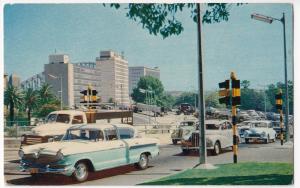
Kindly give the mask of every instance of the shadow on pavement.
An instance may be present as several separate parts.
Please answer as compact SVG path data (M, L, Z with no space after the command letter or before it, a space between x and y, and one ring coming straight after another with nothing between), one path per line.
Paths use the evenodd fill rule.
M79 184L79 182L77 182L71 177L61 175L47 174L42 174L44 175L39 175L36 177L27 177L10 180L7 181L8 184L19 185L64 185ZM128 166L124 166L96 172L90 172L89 177L87 181L91 181L95 180L124 174L135 171L140 171L133 166L135 165L126 165ZM148 167L151 168L151 166Z

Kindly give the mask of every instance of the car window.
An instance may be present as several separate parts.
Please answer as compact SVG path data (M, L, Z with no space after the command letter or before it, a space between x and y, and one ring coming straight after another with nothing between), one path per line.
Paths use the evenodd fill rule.
M116 129L107 129L106 128L105 133L106 140L117 140L118 139L117 134L117 133Z
M104 140L104 136L102 131L98 130L69 130L67 134L64 136L63 140L92 140L99 141Z
M57 114L50 114L47 119L48 124L49 123L52 123L56 121Z
M215 124L206 124L206 129L209 130L218 130L219 128L219 126Z
M225 121L224 123L220 124L221 128L221 130L227 130L227 125Z
M71 122L70 121L70 115L68 114L58 114L56 120L56 122L67 123Z
M83 122L83 116L81 115L76 115L78 116L74 116L72 122L72 124L82 124Z
M121 139L127 139L135 137L134 136L134 130L130 128L125 128L127 129L121 128L123 129L119 129L120 140Z
M226 122L227 126L228 129L232 129L232 124L230 122Z

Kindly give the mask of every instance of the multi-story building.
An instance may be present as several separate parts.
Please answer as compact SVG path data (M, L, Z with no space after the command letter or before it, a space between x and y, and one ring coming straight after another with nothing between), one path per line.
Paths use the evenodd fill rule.
M91 85L93 89L97 90L98 91L98 95L99 97L100 85L100 76L101 74L99 68L97 67L95 62L82 62L73 64L74 66L74 96L75 104L78 106L80 103L82 94L79 92L87 89L88 85Z
M9 84L15 87L20 87L20 77L16 74L14 73L10 75L9 78Z
M128 106L130 103L129 99L128 76L128 61L124 59L124 57L112 51L100 51L100 57L96 57L96 65L101 73L100 78L101 82L100 87L100 94L103 102L109 102L113 101L119 105Z
M52 91L59 99L62 98L63 105L72 108L76 105L80 105L81 98L82 94L79 92L86 89L90 84L95 90L99 91L97 95L101 97L101 102L115 102L119 105L129 106L130 102L129 103L128 83L128 62L121 56L111 51L100 51L100 57L96 58L96 62L89 62L71 63L68 55L60 54L49 55L49 63L44 65L44 71L27 79L22 82L22 88L30 88L39 89L43 83L47 83L52 86Z
M42 72L40 73L35 75L21 82L21 87L22 89L33 88L35 90L41 89L40 88L45 82L45 76L44 72Z
M160 79L160 71L158 67L150 68L142 66L136 66L132 67L129 67L129 89L130 93L132 93L134 88L136 88L139 81L141 77L146 76L151 76Z
M7 87L8 83L8 74L4 73L4 91Z
M61 99L64 106L73 107L74 105L74 73L73 64L69 63L69 58L67 55L61 54L56 54L52 55L49 55L49 64L45 64L44 66L44 70L45 82L51 85L53 93L60 99Z

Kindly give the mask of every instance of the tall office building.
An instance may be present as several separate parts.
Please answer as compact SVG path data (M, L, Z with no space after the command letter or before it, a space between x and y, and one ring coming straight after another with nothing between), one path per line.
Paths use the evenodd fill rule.
M87 89L88 85L91 85L93 89L97 90L98 92L97 96L99 96L100 88L100 76L101 74L99 68L97 67L95 62L79 62L81 63L76 63L72 64L74 65L74 96L75 104L78 106L82 100L81 98L82 94L79 92Z
M146 76L151 76L160 79L160 71L158 67L150 68L142 66L136 66L132 67L129 67L129 89L130 93L132 93L134 88L136 88L139 81L141 77Z
M20 79L20 77L16 74L14 73L10 75L9 78L9 84L15 87L20 87L21 82Z
M21 88L23 89L34 88L32 89L37 90L41 88L41 87L45 82L45 75L42 71L41 73L39 73L21 82Z
M124 57L112 51L100 51L100 57L96 57L96 68L98 68L101 73L100 78L101 82L100 87L100 94L103 102L108 102L112 100L118 104L118 105L122 105L126 106L130 105L129 97L128 82L128 62L124 58Z
M8 83L8 74L4 73L4 91L7 87Z
M61 54L55 54L53 55L49 55L49 64L45 64L44 66L44 70L45 82L51 85L53 93L54 93L60 100L62 96L62 101L64 106L73 107L74 105L74 82L73 84L74 77L73 64L69 63L69 58L67 55Z

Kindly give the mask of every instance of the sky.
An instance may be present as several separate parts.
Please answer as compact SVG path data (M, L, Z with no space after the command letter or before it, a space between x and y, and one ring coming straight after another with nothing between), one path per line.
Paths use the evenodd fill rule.
M142 25L126 17L126 11L122 7L118 10L106 7L101 4L14 4L5 6L4 11L4 72L9 74L14 73L18 74L23 80L35 74L43 71L44 64L48 63L48 55L53 53L68 54L73 63L84 61L95 61L100 51L110 49L120 53L123 52L130 66L136 66L159 67L161 72L161 81L167 91L175 90L186 91L198 89L197 38L197 28L190 15L190 9L178 14L177 18L183 23L184 31L178 36L174 36L164 39L160 36L150 35L147 29L142 29ZM250 15L255 12L277 18L281 18L284 11L286 16L286 27L288 79L293 80L292 49L292 4L245 4L241 6L231 5L229 21L220 23L203 25L203 41L202 45L204 69L204 89L209 90L217 90L219 82L229 79L231 70L235 72L239 80L250 80L250 87L261 88L265 85L279 81L284 82L283 30L282 23L275 21L270 24L251 19ZM202 6L202 12L206 8Z

